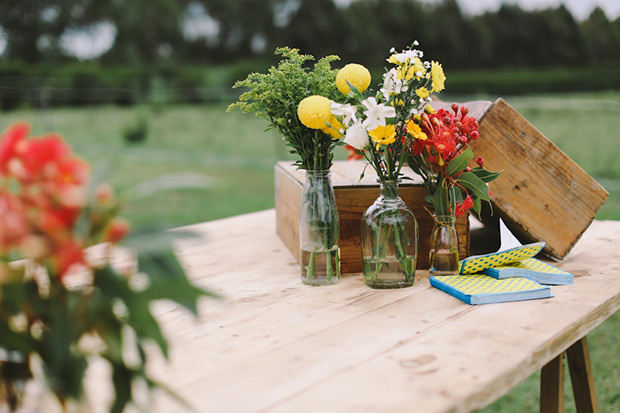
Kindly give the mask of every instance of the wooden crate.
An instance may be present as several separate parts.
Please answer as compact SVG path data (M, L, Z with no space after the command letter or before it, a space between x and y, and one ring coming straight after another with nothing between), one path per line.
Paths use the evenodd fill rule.
M365 165L365 161L336 161L332 168L332 178L340 223L340 240L341 268L343 273L362 272L362 258L360 240L360 223L363 212L379 197L379 188L374 171L370 167L366 169L365 176L360 182L359 178ZM305 173L303 170L298 170L289 162L278 162L275 167L276 211L277 233L284 242L299 263L299 218ZM424 209L427 192L420 177L414 174L407 168L402 169L413 181L404 181L400 188L399 194L414 213L419 225L418 268L428 268L429 239L433 224L432 216ZM464 258L469 253L469 222L465 216L457 220L457 229L459 236L460 253Z
M595 214L608 197L608 192L504 100L500 98L494 102L480 101L464 103L470 108L470 113L480 121L479 131L481 138L473 142L472 148L476 154L485 158L485 168L492 171L502 171L501 176L490 184L495 216L500 216L523 243L546 241L545 253L557 259L564 258L593 220Z

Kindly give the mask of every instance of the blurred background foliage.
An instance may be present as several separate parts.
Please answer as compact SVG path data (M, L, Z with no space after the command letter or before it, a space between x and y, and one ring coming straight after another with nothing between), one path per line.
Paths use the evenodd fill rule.
M447 88L453 93L517 94L569 90L601 90L620 87L620 18L611 21L602 9L596 7L586 19L577 21L565 6L527 11L514 4L504 4L497 10L478 15L464 14L456 0L445 0L431 4L413 0L354 0L345 5L331 0L134 0L127 2L112 0L21 0L0 3L0 33L4 46L0 59L0 108L5 109L59 105L162 103L229 101L234 97L231 84L253 71L263 71L276 61L272 51L279 46L291 46L318 57L333 54L341 56L342 64L355 61L367 65L377 75L382 73L385 56L391 47L401 49L417 38L429 59L441 61L449 74Z

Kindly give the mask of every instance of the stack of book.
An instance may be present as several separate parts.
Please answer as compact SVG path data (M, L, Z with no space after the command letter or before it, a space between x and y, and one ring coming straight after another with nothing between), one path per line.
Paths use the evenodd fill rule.
M459 275L433 276L429 277L431 285L469 304L481 304L536 299L552 297L550 285L568 285L573 283L573 275L538 259L534 258L545 245L544 241L525 245L520 245L500 220L500 229L502 246L499 251L483 255L469 257L461 261Z

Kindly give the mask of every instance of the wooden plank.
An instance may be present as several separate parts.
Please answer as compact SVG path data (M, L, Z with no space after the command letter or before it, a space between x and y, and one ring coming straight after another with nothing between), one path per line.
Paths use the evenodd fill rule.
M572 384L576 407L579 413L597 413L599 412L595 389L592 369L590 359L589 350L587 342L587 337L583 337L567 350L567 357Z
M365 162L357 161L335 161L332 170L332 178L340 222L340 248L342 272L346 274L362 272L361 242L359 233L361 218L364 212L379 196L379 188L376 175L372 168L367 168L361 181L360 176L365 167ZM299 260L298 224L304 179L304 171L296 170L290 162L278 162L275 168L276 208L277 233L287 246L297 261ZM419 226L419 240L417 269L428 268L429 243L433 222L432 216L425 208L426 202L424 198L428 192L421 179L408 168L404 168L404 174L409 178L400 185L399 193L402 199L413 211ZM466 257L469 253L469 222L466 216L457 219L457 229L461 257Z
M620 222L595 222L560 267L575 274L575 285L553 287L554 299L476 306L467 305L429 286L427 271L417 271L414 287L386 292L365 287L361 275L349 276L336 285L321 288L305 286L299 281L298 266L279 237L274 234L275 212L268 211L189 227L204 235L204 240L185 241L177 247L183 263L194 281L221 294L223 300L201 300L199 310L203 317L197 321L178 307L162 306L155 309L171 342L170 363L153 356L152 373L186 398L198 411L223 412L269 411L274 412L307 411L356 411L389 412L415 409L426 412L468 412L486 406L576 342L620 308L620 252L615 246L620 239ZM170 412L185 411L160 395L155 395L152 411Z
M541 379L540 402L540 413L564 413L564 379L565 375L564 360L564 353L562 353L542 368Z
M511 229L517 232L522 242L546 241L546 253L561 260L568 253L591 222L596 212L607 198L608 192L504 100L500 98L485 111L483 105L475 110L476 116L481 114L479 131L482 138L472 142L473 151L485 159L485 167L490 170L502 171L502 175L490 184L493 205Z

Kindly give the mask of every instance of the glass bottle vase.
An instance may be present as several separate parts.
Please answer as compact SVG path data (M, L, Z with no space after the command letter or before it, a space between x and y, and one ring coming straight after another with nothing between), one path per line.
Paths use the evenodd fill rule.
M331 174L329 170L306 170L305 182L301 207L299 231L300 237L300 253L301 279L306 284L317 286L335 284L340 280L339 238L339 221L334 192L331 180Z
M431 234L429 250L429 266L431 275L455 275L459 273L459 250L458 237L455 224L455 217L452 215L434 215L434 226Z
M363 271L365 282L369 287L379 289L401 288L413 286L417 261L418 239L418 226L417 221L413 213L398 195L398 187L399 181L392 180L380 182L380 196L363 214L361 222L361 240L363 260Z

